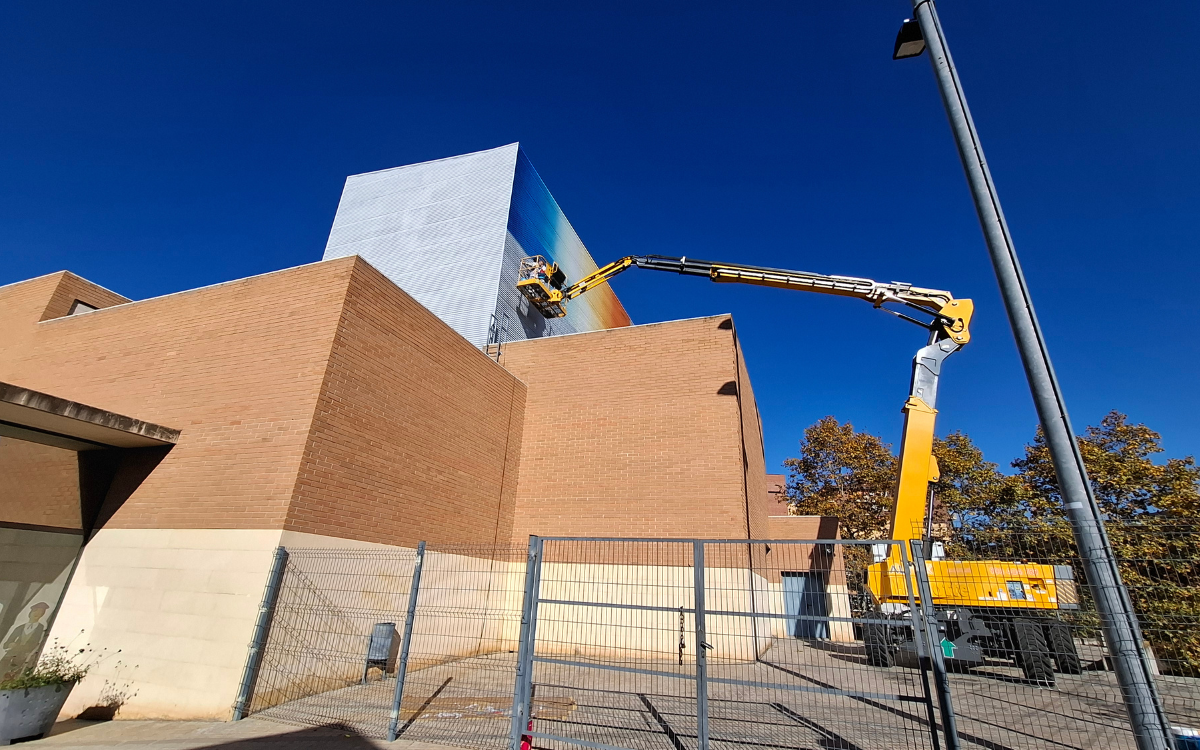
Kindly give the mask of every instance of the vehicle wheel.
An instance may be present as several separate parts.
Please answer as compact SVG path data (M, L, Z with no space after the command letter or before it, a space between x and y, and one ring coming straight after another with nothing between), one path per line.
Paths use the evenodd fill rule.
M1028 619L1019 618L1012 621L1012 640L1015 650L1015 661L1022 670L1026 679L1043 686L1054 686L1055 679L1051 657L1041 624Z
M871 619L875 620L863 624L863 638L868 664L872 666L885 668L895 666L895 654L892 643L892 629L884 618Z
M1082 673L1082 667L1069 625L1056 621L1044 626L1045 640L1053 658L1058 672L1064 674L1077 675Z

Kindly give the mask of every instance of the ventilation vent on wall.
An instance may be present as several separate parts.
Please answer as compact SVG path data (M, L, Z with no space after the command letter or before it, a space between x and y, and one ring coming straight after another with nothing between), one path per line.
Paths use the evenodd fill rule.
M68 313L68 316L76 315L97 310L99 308L88 304L79 300L75 300L72 305Z

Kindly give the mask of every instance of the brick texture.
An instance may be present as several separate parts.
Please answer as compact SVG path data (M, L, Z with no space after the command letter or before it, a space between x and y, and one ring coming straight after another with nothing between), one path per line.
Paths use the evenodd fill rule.
M286 526L290 530L410 546L423 539L431 543L506 544L511 534L526 387L365 262L360 262L351 280Z
M769 538L766 519L769 514L761 501L767 494L764 451L761 420L740 346L734 333L734 349L736 356L737 389L740 414L741 442L743 453L743 470L746 484L744 495L746 503L747 533L750 538Z
M435 543L507 544L511 536L525 396L525 386L358 257L349 257L131 304L70 274L56 274L0 288L0 372L1 380L182 430L179 442L120 506L102 514L106 528L288 529L349 539L411 546L423 539ZM39 513L22 505L20 522L48 525L60 502ZM105 309L63 318L76 298Z
M513 540L521 544L529 535L745 538L750 525L746 491L757 501L765 492L762 451L757 412L728 315L504 344L500 362L528 385Z
M107 308L130 302L129 299L97 285L67 271L54 275L59 277L58 283L43 312L40 320L48 320L66 316L70 313L71 308L77 300L95 308Z
M0 522L70 529L81 529L81 518L78 463L75 452L0 436L0 515Z
M118 298L69 274L55 274L0 289L0 380L182 430L179 443L105 524L111 528L280 528L290 501L355 259L347 259L302 267L68 317L52 318L78 297L94 305Z
M529 535L734 538L772 537L759 415L732 319L726 315L505 344L497 365L360 258L349 257L134 303L65 272L0 288L0 380L182 430L179 442L120 505L101 514L107 528L282 529L387 544L523 544ZM63 318L76 299L104 309Z

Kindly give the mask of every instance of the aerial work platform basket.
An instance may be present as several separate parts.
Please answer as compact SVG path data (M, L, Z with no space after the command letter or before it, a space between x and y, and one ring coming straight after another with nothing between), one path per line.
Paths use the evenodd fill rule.
M528 301L546 318L557 318L565 316L566 312L561 291L565 280L565 274L554 264L542 256L537 255L524 258L521 263L517 288Z

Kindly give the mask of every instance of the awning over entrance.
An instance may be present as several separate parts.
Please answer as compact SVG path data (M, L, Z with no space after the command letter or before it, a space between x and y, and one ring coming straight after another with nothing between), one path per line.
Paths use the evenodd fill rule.
M0 382L0 435L76 451L124 448L168 447L177 441L180 431L6 383Z
M87 536L115 512L179 439L180 431L17 386L0 382L0 682L16 677L36 663L75 566L75 562Z

